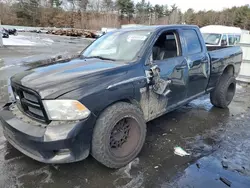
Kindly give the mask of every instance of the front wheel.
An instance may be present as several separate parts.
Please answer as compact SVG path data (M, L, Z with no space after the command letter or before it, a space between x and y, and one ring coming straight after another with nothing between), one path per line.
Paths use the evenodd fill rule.
M130 162L138 155L142 148L145 141L146 133L146 124L142 113L140 109L133 105L128 103L123 102L119 102L107 108L100 116L97 121L93 132L92 145L92 149L91 153L94 158L101 163L110 168L119 168L126 165Z
M228 106L231 102L232 101L236 91L236 81L235 77L228 74L224 74L226 75L222 75L222 76L214 90L210 93L210 99L212 104L217 107L222 108L227 108Z

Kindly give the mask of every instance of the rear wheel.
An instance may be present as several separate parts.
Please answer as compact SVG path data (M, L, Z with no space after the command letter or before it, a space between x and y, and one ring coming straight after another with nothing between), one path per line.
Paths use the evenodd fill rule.
M217 107L222 108L227 108L228 106L231 102L232 101L235 94L236 88L236 79L232 75L226 74L224 75L222 75L222 76L214 90L210 93L210 99L212 104Z
M128 103L120 102L109 107L101 114L96 123L94 130L92 142L92 149L91 153L94 158L106 166L112 168L119 168L126 165L134 159L140 152L145 141L146 133L146 124L142 113L140 109L133 105Z

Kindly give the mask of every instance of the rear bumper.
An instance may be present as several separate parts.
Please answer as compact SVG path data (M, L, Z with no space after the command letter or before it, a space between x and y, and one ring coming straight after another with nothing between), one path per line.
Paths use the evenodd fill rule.
M27 118L27 116L21 117L10 111L9 106L6 106L0 113L0 119L2 123L3 127L3 131L6 138L10 144L23 153L28 156L38 161L46 163L69 163L79 161L87 158L90 152L90 145L92 137L93 126L96 118L92 115L87 119L83 121L75 122L52 122L52 124L47 125L38 123L32 120Z

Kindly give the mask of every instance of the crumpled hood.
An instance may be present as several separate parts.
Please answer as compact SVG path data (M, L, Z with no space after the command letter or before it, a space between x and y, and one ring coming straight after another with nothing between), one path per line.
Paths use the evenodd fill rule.
M38 67L30 70L25 71L21 73L14 75L11 80L14 82L36 91L40 94L42 98L44 98L52 93L62 90L60 93L65 92L72 90L77 87L79 87L79 83L83 84L88 82L89 78L106 70L110 70L115 69L118 67L124 66L127 64L118 63L111 61L102 60L94 58L92 59L85 59L78 58L67 61L68 62L57 63L42 67Z

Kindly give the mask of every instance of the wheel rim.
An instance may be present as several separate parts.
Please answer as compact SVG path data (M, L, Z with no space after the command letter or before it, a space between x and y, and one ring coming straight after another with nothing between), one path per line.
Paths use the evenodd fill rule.
M226 99L229 104L232 100L234 96L235 92L235 84L233 83L231 83L228 88L227 93Z
M140 129L137 121L134 119L130 117L126 117L117 122L113 128L111 132L110 137L109 148L111 152L115 157L122 158L127 156L131 154L136 149L139 142L141 136L140 133Z

